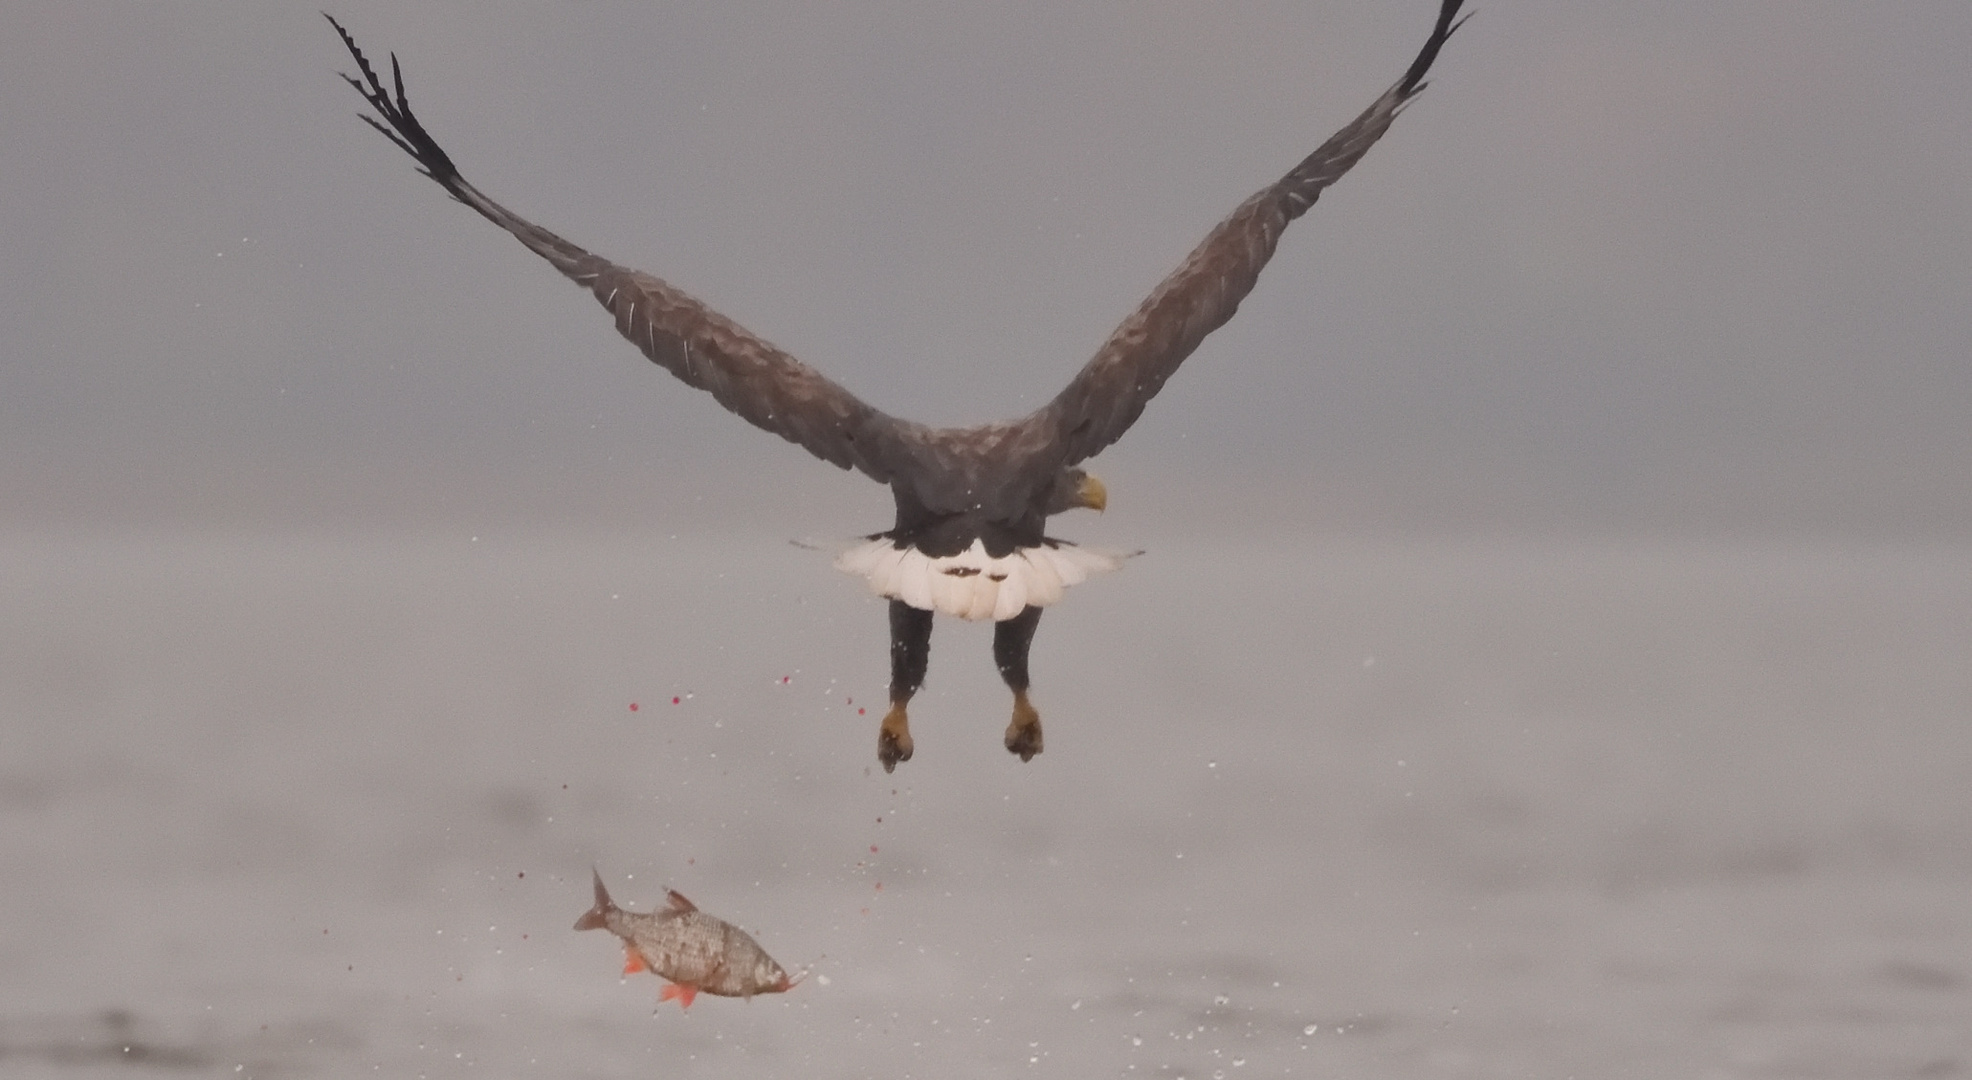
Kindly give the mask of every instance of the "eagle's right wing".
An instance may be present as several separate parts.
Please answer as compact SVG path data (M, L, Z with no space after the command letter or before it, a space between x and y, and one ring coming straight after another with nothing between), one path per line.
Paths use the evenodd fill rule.
M1048 404L1017 423L1008 441L1021 447L1022 469L1032 480L1091 457L1120 438L1176 369L1211 332L1229 320L1254 286L1286 226L1312 206L1321 192L1348 171L1387 130L1406 104L1424 88L1424 77L1442 46L1462 21L1455 18L1464 0L1444 0L1432 34L1404 76L1352 122L1342 128L1282 178L1249 198L1224 219L1116 330L1066 388Z
M456 198L507 231L573 281L590 290L613 315L618 331L653 361L689 385L709 392L720 404L756 426L779 435L838 467L857 469L879 482L889 483L910 458L905 442L922 429L877 410L819 373L657 277L610 262L506 210L469 185L410 110L396 56L392 55L394 101L345 28L329 17L360 69L362 79L344 75L382 118L362 117L413 157L424 172Z

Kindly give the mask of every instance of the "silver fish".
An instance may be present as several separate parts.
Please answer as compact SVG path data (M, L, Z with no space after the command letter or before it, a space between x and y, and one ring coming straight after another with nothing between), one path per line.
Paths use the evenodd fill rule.
M699 911L691 901L675 891L667 891L668 907L648 914L622 910L612 901L597 871L593 870L595 903L574 925L574 930L607 929L622 940L626 951L624 975L649 970L667 981L658 1001L679 1000L682 1008L688 1008L698 993L751 999L754 995L785 992L798 983L745 932L725 921Z

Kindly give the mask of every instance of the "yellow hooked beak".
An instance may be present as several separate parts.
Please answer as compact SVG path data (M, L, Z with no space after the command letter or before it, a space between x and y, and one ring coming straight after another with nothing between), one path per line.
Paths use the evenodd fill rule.
M1101 480L1092 474L1085 474L1079 493L1082 506L1101 513L1107 508L1107 489Z

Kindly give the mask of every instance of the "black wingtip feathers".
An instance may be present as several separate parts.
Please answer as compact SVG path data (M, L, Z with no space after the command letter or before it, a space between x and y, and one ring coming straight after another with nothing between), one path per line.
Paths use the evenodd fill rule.
M411 109L400 64L394 51L390 56L395 100L351 35L335 18L324 11L323 15L335 29L357 65L362 79L344 73L340 76L362 95L378 116L360 114L364 120L413 157L424 174L450 189L460 175L446 154L423 128Z
M1425 77L1442 47L1474 12L1468 12L1462 17L1458 14L1465 0L1444 0L1432 34L1397 86L1401 97L1408 98L1420 93L1427 85Z

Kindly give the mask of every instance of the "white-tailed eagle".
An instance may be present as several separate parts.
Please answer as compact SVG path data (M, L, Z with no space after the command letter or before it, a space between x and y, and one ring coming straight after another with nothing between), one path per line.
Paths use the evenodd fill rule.
M1027 761L1043 749L1042 726L1029 698L1028 653L1042 609L1091 573L1116 568L1124 555L1079 547L1045 534L1046 519L1069 509L1105 507L1103 484L1077 466L1120 438L1166 381L1207 335L1233 317L1287 228L1364 155L1417 93L1439 50L1457 28L1462 0L1443 0L1433 31L1403 77L1293 169L1246 200L1221 222L1115 331L1059 395L1022 419L962 428L933 428L882 413L817 372L657 277L610 262L506 210L471 186L411 111L396 56L392 54L393 97L340 23L330 20L355 60L362 78L344 76L379 114L362 118L411 155L425 174L599 299L621 334L657 364L754 425L797 444L832 465L855 469L893 490L895 526L840 554L836 566L866 580L888 603L892 636L890 706L879 730L878 756L887 771L914 753L906 709L926 672L933 612L997 622L993 656L1015 700L1004 746Z

